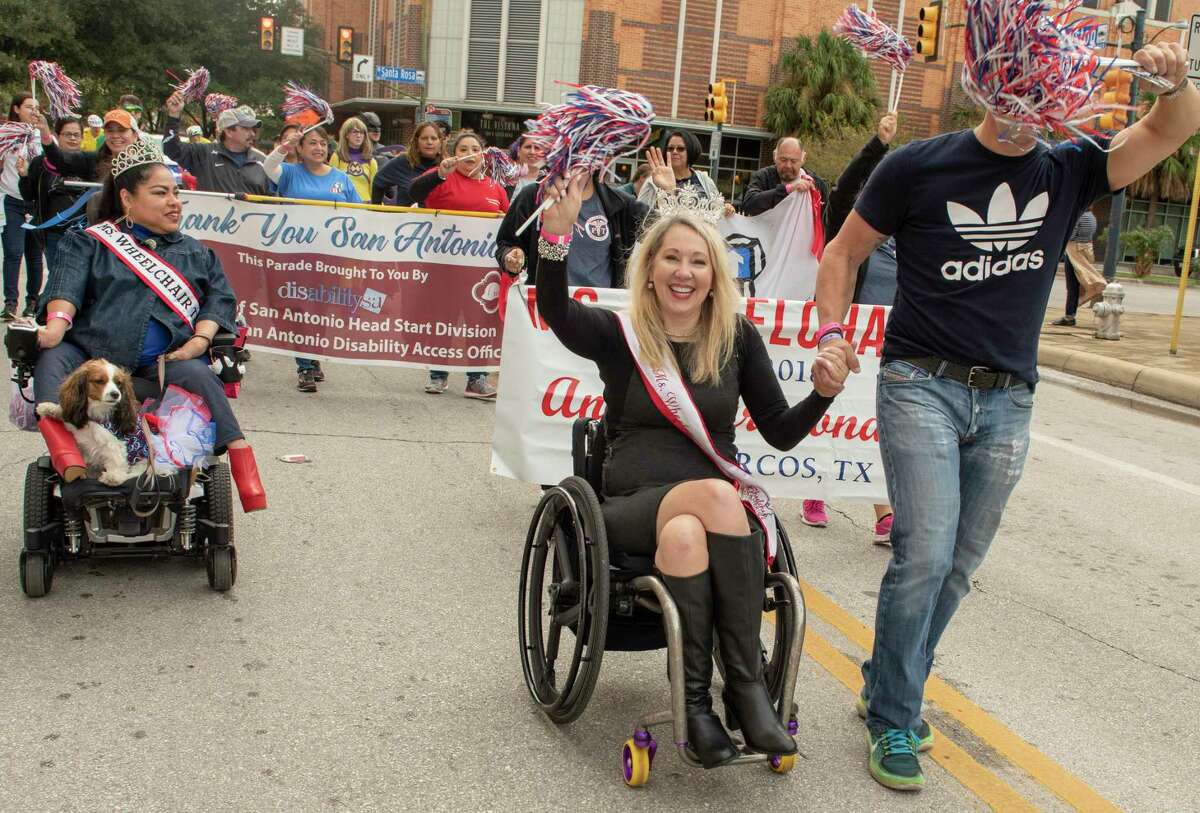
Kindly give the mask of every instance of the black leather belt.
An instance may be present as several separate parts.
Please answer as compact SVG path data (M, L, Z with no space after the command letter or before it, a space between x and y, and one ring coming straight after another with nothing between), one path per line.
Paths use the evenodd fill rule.
M919 357L898 359L923 369L936 377L943 377L957 381L973 389L986 390L1007 388L1021 380L1012 374L982 366L959 364L935 357Z

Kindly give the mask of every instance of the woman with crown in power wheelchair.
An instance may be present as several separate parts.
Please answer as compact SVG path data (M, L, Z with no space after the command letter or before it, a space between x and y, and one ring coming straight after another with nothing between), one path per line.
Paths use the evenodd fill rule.
M780 533L765 492L735 464L734 425L740 397L762 436L777 449L790 449L802 440L823 415L837 392L814 392L793 407L787 404L758 331L737 311L738 299L722 238L711 224L684 207L667 212L645 232L629 267L630 307L628 314L589 307L568 297L565 264L580 203L581 182L556 179L546 193L557 202L545 211L539 243L538 310L567 349L596 363L604 385L606 447L599 506L578 484L563 489L573 513L586 513L586 501L600 510L603 528L582 530L604 539L615 555L650 556L682 624L682 672L688 755L707 769L738 760L742 753L712 710L713 628L725 679L723 699L730 728L740 727L747 752L772 755L772 766L797 751L784 720L791 709L776 710L764 678L760 629L768 558L774 558ZM838 382L849 373L837 354L820 353L815 363L828 368ZM527 655L526 677L537 700L537 682L553 676L532 675ZM631 785L630 748L626 743L625 780ZM639 729L637 747L654 741ZM598 576L607 590L608 575Z
M33 385L39 429L47 443L51 464L64 486L85 477L86 466L75 439L57 414L80 426L88 415L70 416L59 405L61 383L86 360L104 358L162 386L174 384L204 399L215 425L215 452L228 453L229 467L245 512L264 509L267 503L254 456L233 413L221 378L208 365L214 337L235 332L235 297L217 257L210 249L179 231L183 208L176 184L155 143L140 140L116 157L101 195L101 217L90 229L69 234L61 243L41 300ZM219 496L228 502L228 475L221 466ZM223 538L221 547L232 558L230 539ZM231 585L233 573L228 571L224 581ZM228 537L228 519L220 524Z

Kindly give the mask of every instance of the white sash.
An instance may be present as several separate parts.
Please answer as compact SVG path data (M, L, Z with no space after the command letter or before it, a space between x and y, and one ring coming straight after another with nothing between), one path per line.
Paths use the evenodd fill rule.
M618 311L617 316L626 341L651 400L659 411L680 431L696 444L737 488L742 503L754 516L763 530L766 538L766 556L768 565L775 559L778 543L778 533L774 514L767 491L738 465L722 456L713 443L702 416L671 357L664 358L664 367L652 368L641 357L640 346L628 314Z
M143 282L192 330L200 310L200 298L187 280L179 272L151 250L138 244L131 236L122 231L112 221L103 221L85 230L107 248Z

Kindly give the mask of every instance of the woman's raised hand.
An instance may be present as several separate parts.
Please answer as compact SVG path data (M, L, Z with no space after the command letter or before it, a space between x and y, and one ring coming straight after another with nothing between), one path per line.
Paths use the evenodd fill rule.
M587 184L589 177L586 172L577 172L569 181L559 176L546 185L545 196L554 203L542 214L542 229L552 235L559 236L571 234L575 226L582 203L582 190Z
M178 119L182 113L185 103L183 96L177 91L170 95L164 103L169 118Z
M676 186L675 173L663 156L661 149L657 147L652 147L647 150L647 160L651 168L651 180L657 188L665 192L672 192Z
M459 159L455 157L447 157L440 162L438 169L438 176L443 179L447 178L454 168Z

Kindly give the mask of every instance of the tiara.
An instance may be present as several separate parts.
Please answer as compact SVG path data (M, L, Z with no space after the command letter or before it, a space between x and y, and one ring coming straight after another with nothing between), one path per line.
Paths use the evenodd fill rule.
M663 218L685 211L692 213L711 225L715 225L725 216L725 199L719 195L709 198L704 196L697 190L689 185L668 193L657 188L655 210L658 217Z
M166 163L160 146L154 141L143 136L134 141L134 143L114 157L111 164L111 171L114 178L135 167L147 164L158 163Z

